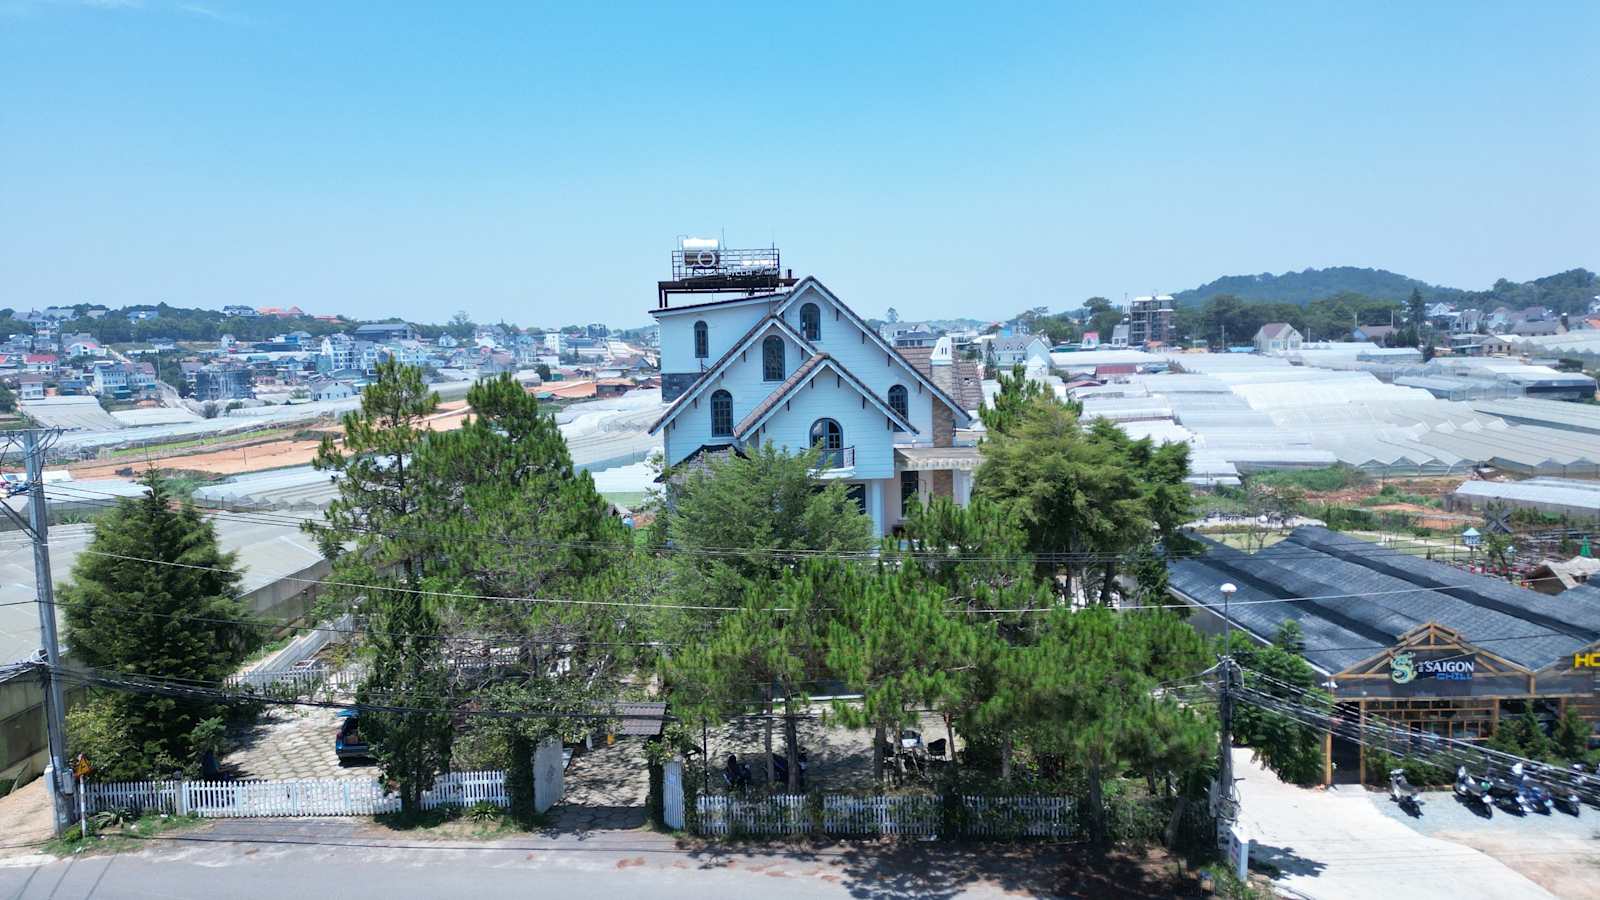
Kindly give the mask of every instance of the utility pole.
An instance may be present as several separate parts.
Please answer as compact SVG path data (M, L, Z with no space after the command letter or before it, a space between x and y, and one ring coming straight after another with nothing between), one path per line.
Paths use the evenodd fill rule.
M43 480L43 447L38 430L28 429L23 434L29 502L29 532L33 542L37 603L46 667L43 673L46 719L50 762L47 770L57 833L64 831L72 821L71 774L66 771L64 701L60 678L60 656L48 541L48 513Z
M1224 638L1223 654L1219 666L1220 681L1219 696L1219 717L1220 725L1217 816L1219 830L1230 824L1237 814L1233 801L1234 785L1231 755L1232 693L1234 674L1234 664L1231 652L1231 618L1229 614L1229 603L1237 588L1233 583L1225 583L1220 588L1223 598Z

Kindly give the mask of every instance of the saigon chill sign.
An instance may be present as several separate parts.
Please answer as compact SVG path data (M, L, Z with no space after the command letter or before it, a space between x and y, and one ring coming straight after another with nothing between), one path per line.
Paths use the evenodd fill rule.
M1419 677L1432 677L1439 680L1470 681L1475 671L1475 660L1468 658L1427 659L1417 660L1413 652L1396 653L1391 659L1390 668L1391 679L1398 684L1407 684Z

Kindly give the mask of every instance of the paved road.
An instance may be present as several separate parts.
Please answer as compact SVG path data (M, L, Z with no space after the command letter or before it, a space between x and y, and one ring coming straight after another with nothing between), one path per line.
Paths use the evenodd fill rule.
M1269 862L1283 872L1277 882L1315 900L1366 900L1377 897L1402 896L1408 900L1491 900L1548 900L1554 895L1500 861L1463 844L1428 836L1383 813L1364 789L1352 785L1321 792L1285 784L1251 761L1249 750L1236 750L1234 759L1241 800L1241 819L1254 844L1253 859Z
M298 898L330 896L346 900L471 896L476 900L536 896L674 898L693 900L725 896L774 898L846 897L880 899L1032 896L1051 883L1052 866L1039 853L1020 861L1015 850L924 845L904 847L844 844L770 851L741 846L736 852L679 847L674 838L645 831L595 832L586 837L562 834L470 845L406 838L351 820L238 820L154 840L139 853L49 861L34 858L0 860L0 896L20 900L117 900L121 898Z

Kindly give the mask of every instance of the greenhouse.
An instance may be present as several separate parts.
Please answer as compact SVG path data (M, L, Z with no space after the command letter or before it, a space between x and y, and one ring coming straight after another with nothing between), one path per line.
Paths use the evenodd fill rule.
M1412 383L1385 383L1374 371L1295 365L1283 358L1250 355L1172 353L1170 373L1135 375L1121 383L1074 389L1070 394L1084 403L1084 416L1115 422L1132 436L1190 444L1194 456L1229 464L1239 473L1345 464L1378 476L1464 474L1484 465L1523 475L1600 477L1600 407L1530 399L1470 399L1475 392L1493 397L1520 390L1510 379L1546 380L1567 375L1546 368L1494 361L1496 365L1449 367L1462 377L1438 373L1445 370L1415 367L1416 374L1396 377ZM1198 474L1196 484L1225 484L1234 474ZM1464 399L1439 399L1455 391Z

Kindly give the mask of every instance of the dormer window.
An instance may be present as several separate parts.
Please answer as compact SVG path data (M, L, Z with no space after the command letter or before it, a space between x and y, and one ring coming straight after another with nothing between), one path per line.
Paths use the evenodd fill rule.
M808 302L800 308L799 316L801 331L804 338L809 341L815 341L820 339L820 309L817 304Z

